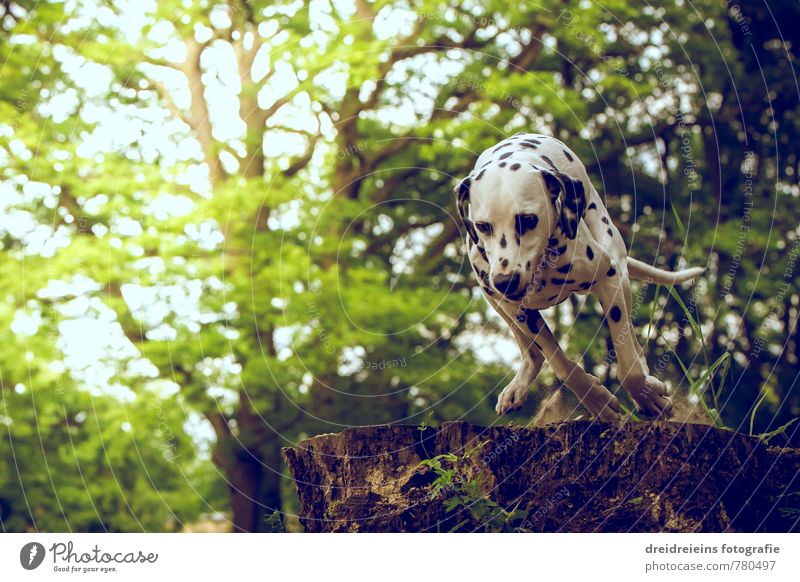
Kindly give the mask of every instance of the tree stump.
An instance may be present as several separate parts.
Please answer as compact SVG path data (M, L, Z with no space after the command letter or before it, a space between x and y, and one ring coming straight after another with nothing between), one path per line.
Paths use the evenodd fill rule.
M800 449L771 447L757 438L704 425L658 421L618 424L578 421L538 428L483 427L461 422L445 423L439 428L398 425L363 427L311 438L282 451L300 497L299 519L307 532L422 532L457 531L612 532L786 532L800 529ZM437 458L441 470L423 462L444 454L452 456Z

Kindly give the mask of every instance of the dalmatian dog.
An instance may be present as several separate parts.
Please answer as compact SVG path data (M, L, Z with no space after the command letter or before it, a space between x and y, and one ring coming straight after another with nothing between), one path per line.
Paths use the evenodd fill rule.
M672 405L665 385L651 374L631 322L631 278L668 285L690 281L705 270L697 267L675 272L661 270L628 256L626 246L578 157L559 140L542 134L518 133L481 153L472 172L455 187L458 211L465 228L469 259L486 299L512 330L522 355L522 364L513 381L500 392L495 412L501 415L522 406L545 358L557 376L595 417L603 421L621 420L621 411L617 398L562 351L539 311L564 302L572 294L594 293L602 305L617 354L619 380L643 415L668 415Z

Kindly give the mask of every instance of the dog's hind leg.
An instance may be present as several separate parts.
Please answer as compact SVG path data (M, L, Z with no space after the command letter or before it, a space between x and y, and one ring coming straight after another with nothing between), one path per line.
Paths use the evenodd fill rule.
M651 375L641 346L636 338L630 315L632 300L627 269L618 263L612 263L612 268L606 278L593 288L604 310L610 330L618 362L618 375L620 382L636 403L638 409L645 414L660 415L669 411L671 404L666 386L659 380Z

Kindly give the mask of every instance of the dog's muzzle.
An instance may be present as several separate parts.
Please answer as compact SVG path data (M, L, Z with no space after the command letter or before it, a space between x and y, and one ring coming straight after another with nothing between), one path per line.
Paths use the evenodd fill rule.
M519 284L521 279L519 273L515 272L510 274L494 276L493 285L497 291L504 295L509 296L515 295L518 291Z
M498 292L511 301L518 301L530 291L540 291L544 285L544 278L547 267L547 258L545 253L542 253L536 261L530 281L522 284L520 273L516 272L506 275L499 275L493 279L493 285Z

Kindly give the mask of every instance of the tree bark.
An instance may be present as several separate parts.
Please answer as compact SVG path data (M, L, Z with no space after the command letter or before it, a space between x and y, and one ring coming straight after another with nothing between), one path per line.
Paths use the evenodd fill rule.
M800 484L800 449L770 447L760 439L704 425L657 422L614 424L583 421L530 429L511 427L480 427L461 422L447 423L439 428L393 425L348 429L341 433L314 437L282 451L300 497L300 521L308 532L393 532L478 531L487 529L471 509L463 505L448 511L442 503L462 489L446 488L432 499L433 484L438 475L420 462L448 452L467 460L459 482L476 484L486 497L508 511L521 511L526 517L514 530L541 532L735 532L790 531L798 529L796 499ZM476 453L465 453L486 442ZM481 501L472 499L472 509Z

